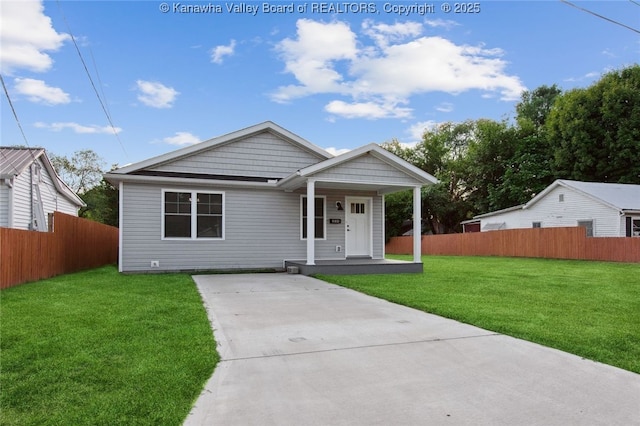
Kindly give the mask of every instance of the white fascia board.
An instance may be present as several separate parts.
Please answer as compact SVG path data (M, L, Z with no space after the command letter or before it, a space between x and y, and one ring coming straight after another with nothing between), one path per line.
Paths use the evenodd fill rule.
M86 203L62 180L55 170L53 166L48 157L43 150L41 157L41 160L50 176L53 183L57 191L62 195L73 203L80 207L85 207Z
M271 189L278 189L277 183L261 182L254 182L227 180L203 179L167 177L161 176L127 175L121 175L112 173L108 173L103 176L110 182L115 185L121 182L134 183L146 183L153 184L176 185L199 186L215 186L238 187L248 188Z
M205 150L241 139L263 131L269 131L277 136L280 136L310 151L323 158L330 158L333 156L328 152L270 121L266 121L252 126L217 137L183 148L138 162L112 171L113 174L124 174L176 160Z

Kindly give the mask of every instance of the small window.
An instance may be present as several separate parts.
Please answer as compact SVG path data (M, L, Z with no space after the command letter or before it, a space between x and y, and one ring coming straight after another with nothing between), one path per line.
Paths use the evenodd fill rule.
M586 236L589 237L593 237L594 235L593 220L586 220L582 221L578 221L578 227L584 227L586 231Z
M365 214L365 203L351 203L350 206L350 213L353 214Z
M541 222L532 222L532 228L541 228Z
M635 237L640 237L640 218L638 219L633 219L632 222L632 236Z
M163 191L164 195L163 202L164 211L163 218L163 238L212 239L222 239L224 223L223 216L223 193L184 191L177 192L169 191Z
M559 194L559 202L564 202L564 194Z
M315 239L325 239L325 197L316 197L314 205ZM307 222L308 218L307 205L307 197L301 197L301 231L302 239L307 239Z

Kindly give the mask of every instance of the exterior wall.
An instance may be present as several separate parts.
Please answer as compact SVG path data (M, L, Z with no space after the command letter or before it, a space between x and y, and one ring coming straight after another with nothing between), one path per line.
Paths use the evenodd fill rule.
M198 153L188 157L152 168L150 170L174 172L260 177L283 178L300 169L316 163L321 159L317 156L287 141L281 139L267 132L254 136L228 144L213 148L207 151Z
M26 230L30 229L31 219L31 190L30 186L31 182L31 168L27 167L23 172L14 178L13 194L13 228Z
M419 185L420 183L403 172L370 154L366 154L334 167L326 171L317 173L312 177L322 180L334 180L354 182L369 182L373 181L380 182L386 182L398 184Z
M624 228L621 228L621 222L618 211L573 190L558 185L543 198L529 208L495 215L482 219L482 229L488 223L505 222L507 226L503 229L532 228L532 222L541 222L541 227L576 227L578 221L587 220L594 220L594 237L615 237L624 236ZM564 195L564 202L559 201L559 195Z
M279 190L243 189L228 187L194 187L124 183L122 197L122 243L122 272L190 270L282 268L284 260L300 260L306 258L306 240L301 240L300 229L302 192L287 193ZM225 195L224 216L225 230L225 240L161 240L162 216L162 189L181 190L223 191ZM342 219L340 225L326 223L326 240L316 240L316 259L343 259L345 243L344 211L336 211L336 201L344 203L346 193L333 190L323 190L317 187L315 196L326 196L326 219ZM374 257L382 257L384 239L382 231L382 196L360 193L347 194L373 196L373 231ZM151 260L159 261L159 268L150 268ZM336 245L342 246L342 252L336 252Z
M0 227L9 227L9 198L10 198L9 194L11 190L1 179L0 181Z
M11 189L13 198L13 228L27 230L31 229L31 190L31 166L24 168L22 173L15 177L13 188ZM39 184L45 217L48 227L48 214L57 211L75 216L78 216L78 212L79 208L64 196L58 192L53 182L53 178L49 175L41 160L42 159L36 159L41 168L41 180ZM0 193L0 199L2 206L0 209L0 226L8 226L8 216L9 188L3 184Z

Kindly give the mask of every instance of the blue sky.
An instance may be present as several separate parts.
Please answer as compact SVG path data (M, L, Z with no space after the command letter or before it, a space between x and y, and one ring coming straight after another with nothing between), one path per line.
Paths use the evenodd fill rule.
M522 91L556 83L563 89L588 86L607 71L640 62L640 34L556 1L484 1L472 4L467 13L443 12L443 2L382 2L364 3L293 1L254 1L166 2L167 12L162 1L5 1L0 2L1 72L30 146L44 146L50 153L69 156L79 149L92 149L104 159L107 166L135 162L270 119L320 147L338 152L372 142L381 143L395 138L407 144L417 141L424 128L441 122L485 118L499 120L511 116ZM624 1L577 1L572 3L635 28L640 28L640 2ZM25 144L4 94L2 96L1 145ZM87 68L115 128L110 125L69 34L73 35ZM266 12L263 5L284 10ZM446 2L452 9L460 3Z

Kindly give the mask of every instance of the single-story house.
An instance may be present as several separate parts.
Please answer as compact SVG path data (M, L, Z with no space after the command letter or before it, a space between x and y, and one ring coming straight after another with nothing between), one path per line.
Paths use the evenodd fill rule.
M470 220L462 222L465 232L473 232L474 227L482 232L493 230L522 228L563 227L580 226L585 227L588 236L601 237L640 237L640 185L575 181L569 180L557 180L525 204L476 216Z
M30 148L0 147L0 227L42 231L46 232L49 226L48 221L48 214L58 211L78 217L78 210L86 204L63 182L55 171L43 148Z
M119 188L120 204L120 272L137 272L188 270L275 269L314 273L321 270L336 273L373 272L377 265L384 265L381 272L392 262L385 261L384 194L413 189L414 228L420 229L420 189L437 181L434 177L373 143L336 156L271 122L265 122L109 172L104 177ZM413 272L422 271L420 252L420 234L418 230L414 243L414 261L409 263ZM350 269L339 269L345 265L357 265Z

